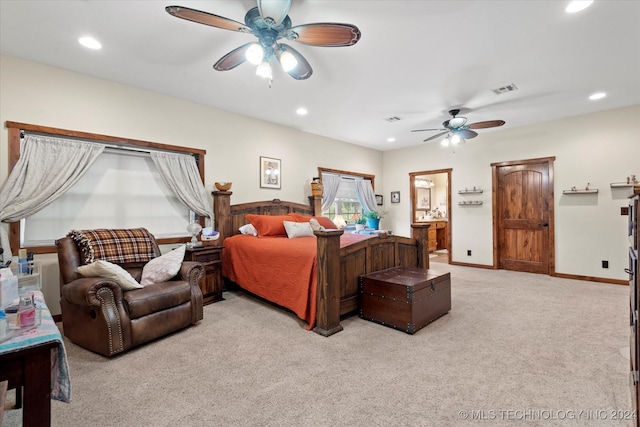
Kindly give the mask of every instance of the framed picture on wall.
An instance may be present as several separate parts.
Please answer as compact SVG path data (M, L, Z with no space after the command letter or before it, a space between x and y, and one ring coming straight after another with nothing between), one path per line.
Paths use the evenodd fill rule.
M281 170L281 160L279 159L261 156L260 159L260 187L265 188L281 189L281 181L282 177Z
M382 195L378 195L376 194L375 196L376 200L376 204L379 206L383 205L383 197Z
M391 203L399 203L400 201L400 191L395 191L391 192Z

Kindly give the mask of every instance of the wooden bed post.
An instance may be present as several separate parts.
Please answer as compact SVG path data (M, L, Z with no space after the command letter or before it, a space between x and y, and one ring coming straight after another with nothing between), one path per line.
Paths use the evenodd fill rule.
M322 216L322 196L309 196L309 199L310 205L313 210L313 215L316 216Z
M345 231L342 230L328 230L324 231L313 231L317 238L317 307L315 332L326 337L334 334L343 330L340 321L340 237Z
M212 191L213 199L213 205L215 230L219 232L222 238L221 243L224 238L232 236L232 219L230 213L230 197L233 192L227 191Z
M426 269L430 268L429 267L429 254L428 235L428 231L431 224L427 223L411 223L412 233L412 237L418 241L418 267Z

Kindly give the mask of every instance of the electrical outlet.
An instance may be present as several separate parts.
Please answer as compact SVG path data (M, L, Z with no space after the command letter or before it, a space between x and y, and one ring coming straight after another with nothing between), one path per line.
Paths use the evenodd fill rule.
M608 269L609 267L609 262L606 260L602 260L602 268L604 269Z
M471 256L472 255L472 251L471 250L467 250L467 256Z

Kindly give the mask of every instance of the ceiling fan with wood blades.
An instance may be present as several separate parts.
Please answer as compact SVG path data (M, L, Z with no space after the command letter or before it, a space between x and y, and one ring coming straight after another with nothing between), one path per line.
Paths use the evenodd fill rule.
M457 117L461 109L453 109L448 112L452 117L442 123L443 128L433 129L424 129L412 130L412 132L433 131L441 131L439 133L423 140L424 143L438 138L446 134L446 138L442 141L443 145L448 145L450 141L452 144L463 143L467 139L475 138L478 134L474 129L482 129L503 126L506 122L502 120L495 120L485 121L467 124L467 119L464 117Z
M258 41L245 44L227 53L214 64L214 69L221 71L230 70L247 61L257 66L256 74L272 80L271 63L274 58L279 62L284 71L297 80L309 79L313 72L312 68L305 58L294 48L280 41L287 40L313 46L335 47L355 45L361 37L359 29L355 25L338 23L315 23L293 26L288 15L292 0L257 0L257 6L247 12L244 19L244 24L221 16L181 6L168 6L164 9L173 16L194 22L222 29L252 34L257 37Z

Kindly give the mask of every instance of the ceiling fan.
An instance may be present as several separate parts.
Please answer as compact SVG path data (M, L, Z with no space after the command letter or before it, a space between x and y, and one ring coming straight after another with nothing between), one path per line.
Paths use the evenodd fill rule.
M505 124L505 121L501 120L495 120L485 121L467 124L467 119L464 117L456 117L460 113L460 109L453 109L448 112L452 117L451 119L447 120L442 123L443 128L437 129L426 129L412 130L412 132L431 131L441 131L441 132L426 139L422 142L427 142L446 134L446 138L442 142L443 145L448 145L450 142L454 144L463 143L466 139L470 139L475 137L479 134L471 129L482 129L501 126Z
M214 69L221 71L231 70L246 61L258 66L256 72L259 76L272 79L271 61L275 58L286 72L295 79L302 80L309 78L313 71L310 65L300 53L289 45L279 42L283 39L314 46L336 47L354 45L360 38L361 34L358 28L352 24L332 23L312 23L293 27L288 14L292 0L257 0L257 6L247 12L244 19L244 24L221 16L180 6L169 6L164 9L175 17L218 28L252 34L257 37L258 41L245 44L229 52L214 64Z

